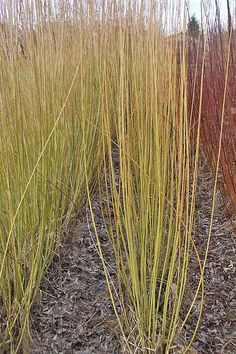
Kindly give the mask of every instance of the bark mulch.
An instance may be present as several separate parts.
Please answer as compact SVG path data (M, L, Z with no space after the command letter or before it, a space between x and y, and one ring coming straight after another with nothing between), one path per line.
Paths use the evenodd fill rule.
M217 194L213 226L205 273L205 304L199 330L193 345L196 349L198 353L208 354L212 353L219 354L231 354L236 353L236 238L233 232L232 224L227 216L226 210L221 198L219 191ZM203 260L206 247L208 230L211 211L213 187L213 181L211 175L206 168L201 172L198 194L198 202L197 209L198 215L195 236L195 241L199 251L200 257ZM193 265L190 267L191 275L192 281L197 270Z
M58 249L58 253L44 280L40 290L41 298L39 302L34 305L32 312L32 327L35 339L32 354L51 353L74 353L78 354L107 353L121 353L120 333L110 300L102 265L96 244L90 212L86 210L80 217L71 224L68 234ZM95 219L111 279L115 281L115 270L112 265L116 263L100 217L99 206L94 206Z

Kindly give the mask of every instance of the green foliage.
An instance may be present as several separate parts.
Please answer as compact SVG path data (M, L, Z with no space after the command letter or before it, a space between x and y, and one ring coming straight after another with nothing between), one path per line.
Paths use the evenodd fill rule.
M193 38L197 38L199 36L200 32L200 26L198 21L195 15L196 14L193 14L190 19L188 23L188 27L187 31L189 36Z

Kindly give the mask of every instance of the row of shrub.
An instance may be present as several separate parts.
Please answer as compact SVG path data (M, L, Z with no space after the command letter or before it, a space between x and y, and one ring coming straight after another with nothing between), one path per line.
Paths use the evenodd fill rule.
M128 352L171 352L181 343L182 333L194 307L199 309L195 327L189 335L188 344L180 350L187 352L195 337L203 308L205 259L200 260L194 237L195 211L200 160L202 148L216 176L220 172L219 185L230 202L230 209L235 208L235 87L233 77L235 70L235 33L231 26L227 32L220 27L209 27L192 35L183 29L187 21L187 16L179 17L179 11L185 12L183 2L161 1L62 1L15 1L3 3L0 14L0 202L1 211L0 224L0 349L14 353L22 349L27 353L30 335L30 311L45 273L52 260L62 232L74 213L78 213L84 203L89 203L92 213L93 187L106 189L107 205L100 201L111 222L103 221L115 254L118 286L114 294L95 223L94 227L111 298ZM189 262L195 258L199 265L199 284L192 290L196 295L187 303ZM114 148L119 152L119 177L116 171L113 159ZM216 193L214 188L213 207Z
M201 131L201 136L202 148L209 164L214 174L216 169L219 150L220 150L219 161L219 169L218 186L221 191L225 203L226 211L234 223L233 217L236 212L236 146L235 142L236 132L236 90L235 81L236 59L236 33L232 23L232 17L230 11L228 17L228 26L222 25L218 11L215 20L207 29L205 33L200 31L189 36L190 43L188 52L189 64L188 74L189 90L189 106L192 110L192 115L193 121L198 120L199 104L202 100ZM204 72L202 78L201 67L203 67ZM222 129L222 136L220 133Z

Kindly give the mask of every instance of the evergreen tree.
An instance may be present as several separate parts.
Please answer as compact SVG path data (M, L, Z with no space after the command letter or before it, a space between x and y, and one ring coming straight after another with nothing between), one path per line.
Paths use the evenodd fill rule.
M198 21L195 15L196 14L193 14L190 19L188 25L188 33L190 37L195 37L195 38L199 36L200 30L200 26Z

